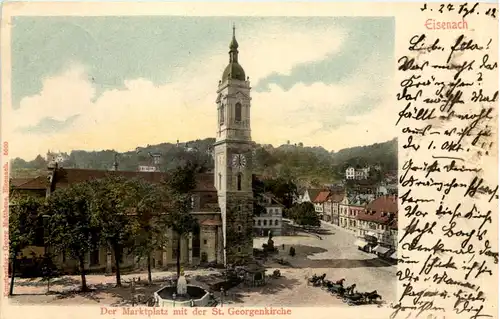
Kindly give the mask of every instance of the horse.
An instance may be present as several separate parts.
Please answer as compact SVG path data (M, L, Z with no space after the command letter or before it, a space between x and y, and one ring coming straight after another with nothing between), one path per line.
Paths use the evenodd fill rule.
M382 300L382 296L377 293L377 290L374 290L374 291L367 293L364 294L366 299L369 303L373 303L374 302L378 299Z
M345 289L346 293L347 294L351 294L351 296L354 292L354 290L356 286L356 284L353 284L349 286Z
M342 287L345 280L345 278L343 278L335 282L336 285L341 285Z

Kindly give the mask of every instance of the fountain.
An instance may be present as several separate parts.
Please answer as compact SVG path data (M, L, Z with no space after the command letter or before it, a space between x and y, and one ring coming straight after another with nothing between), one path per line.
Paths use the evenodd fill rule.
M208 306L210 299L210 295L208 291L198 286L188 284L183 272L182 271L175 285L166 286L155 292L154 296L157 306L162 307L199 307Z

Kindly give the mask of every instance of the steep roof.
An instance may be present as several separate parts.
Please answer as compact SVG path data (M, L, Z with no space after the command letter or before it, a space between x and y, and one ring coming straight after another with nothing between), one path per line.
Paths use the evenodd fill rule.
M328 198L330 195L330 191L321 191L316 197L313 201L315 203L322 203L326 202Z
M311 201L313 201L323 189L307 189L306 191L309 195L309 199L310 197Z

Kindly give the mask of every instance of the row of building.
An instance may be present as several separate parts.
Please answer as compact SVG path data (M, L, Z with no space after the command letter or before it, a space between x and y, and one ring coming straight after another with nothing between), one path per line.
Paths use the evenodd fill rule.
M349 195L343 190L313 189L307 189L299 198L299 202L311 202L323 221L328 222L332 224L345 229L357 235L356 245L362 250L375 253L382 257L397 258L396 254L398 238L398 202L397 195L381 195L363 194Z

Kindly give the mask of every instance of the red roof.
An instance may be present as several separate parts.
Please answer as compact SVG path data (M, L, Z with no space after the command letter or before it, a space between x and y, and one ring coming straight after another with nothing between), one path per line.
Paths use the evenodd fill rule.
M387 196L382 196L377 198L368 204L366 208L369 210L385 212L397 213L398 211L398 201L396 196L394 195L385 195Z
M330 192L328 191L321 191L316 197L313 201L315 203L321 203L326 202L329 196L330 196Z
M366 207L366 210L357 214L357 219L365 221L370 221L382 224L387 224L391 226L391 228L397 228L397 222L398 204L396 196L382 196L370 202Z

